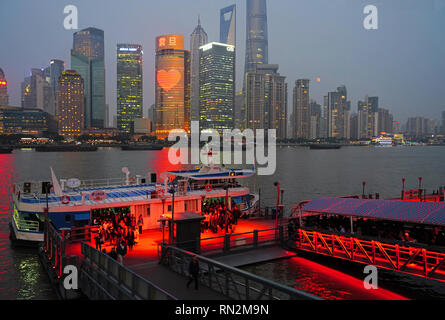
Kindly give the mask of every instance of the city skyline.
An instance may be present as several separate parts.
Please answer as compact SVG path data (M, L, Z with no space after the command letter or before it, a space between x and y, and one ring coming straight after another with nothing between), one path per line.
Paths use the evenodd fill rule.
M314 1L324 9L315 9L315 4L295 4L287 0L268 2L269 60L280 65L281 74L287 77L288 84L300 78L315 79L320 76L321 81L312 85L310 98L322 104L324 95L334 87L345 84L353 107L365 95L380 97L382 107L391 110L396 120L404 121L413 116L422 116L438 119L445 105L439 97L444 76L439 70L443 69L444 63L440 58L445 51L444 45L438 41L440 28L444 23L444 10L433 6L432 0L421 4L408 0L403 2L395 0L390 5L380 1L375 2L381 14L379 30L369 31L363 29L363 4L351 4L347 6L322 0ZM173 32L189 36L196 24L196 14L200 15L203 27L208 31L210 41L218 40L219 31L219 12L221 8L235 3L237 7L237 17L240 27L237 32L237 92L242 84L244 65L245 17L246 1L217 1L210 4L204 1L192 1L182 15L168 14L162 21L154 15L150 25L158 24L153 28L140 26L145 23L137 10L125 7L117 2L111 6L125 17L133 17L134 22L117 30L111 23L112 19L99 18L94 12L104 10L100 6L103 1L92 4L82 1L73 1L79 10L79 30L63 30L63 4L50 7L48 1L39 1L37 5L26 0L9 5L9 16L2 18L0 24L15 24L14 17L26 27L33 23L22 7L30 7L37 13L43 8L48 11L41 26L35 26L19 44L19 54L6 52L0 53L1 66L7 76L10 105L20 105L20 83L31 68L47 65L51 59L69 60L69 44L74 32L87 27L94 26L105 31L106 80L107 102L110 106L110 114L116 114L115 70L115 59L110 48L121 42L140 42L148 53L144 67L145 78L144 85L145 109L154 102L154 57L151 51L153 39L158 35ZM55 33L49 44L35 52L31 50L33 41L42 41L45 32ZM177 1L172 4L140 4L148 8L157 8L159 12L167 12ZM16 36L1 40L7 47L17 47ZM296 34L291 41L286 41L286 29L296 30ZM297 28L305 25L311 28L311 37L307 36ZM320 47L336 48L335 54L321 53ZM288 8L304 9L296 12L298 19L292 19ZM316 22L326 18L322 25L307 22L309 16ZM424 81L416 82L416 90L412 90L413 83L419 78ZM330 14L346 20L337 22ZM422 43L422 48L417 48L416 41ZM292 54L282 54L284 48ZM138 25L142 32L134 32ZM41 33L39 37L32 34L37 31ZM410 17L416 17L414 26ZM305 46L306 50L294 50ZM338 35L332 39L328 38L334 34ZM290 93L287 100L291 101Z

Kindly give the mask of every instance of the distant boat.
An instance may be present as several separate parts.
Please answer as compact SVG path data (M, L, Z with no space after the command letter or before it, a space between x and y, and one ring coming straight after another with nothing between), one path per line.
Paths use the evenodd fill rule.
M163 148L163 146L162 145L150 144L131 144L129 145L125 145L121 146L121 150L128 151L149 150L162 150Z
M6 147L2 146L1 148L0 146L0 154L8 154L12 152L13 148L11 147Z
M99 148L95 146L85 145L41 145L43 146L39 146L35 147L35 151L40 152L88 152L95 151Z
M314 143L309 145L310 149L340 149L341 147L341 145L339 144L322 144Z

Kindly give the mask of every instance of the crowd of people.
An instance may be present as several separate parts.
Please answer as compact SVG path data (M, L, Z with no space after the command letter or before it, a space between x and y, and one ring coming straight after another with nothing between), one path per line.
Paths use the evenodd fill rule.
M353 229L354 234L390 240L424 244L436 246L445 246L445 228L434 226L422 226L396 221L378 220L362 218L358 218L353 221ZM332 215L328 216L321 215L319 216L309 216L304 218L304 226L312 228L337 233L351 233L351 225L349 217Z
M136 222L136 218L128 213L122 212L118 212L104 211L106 212L101 212L95 217L94 224L98 226L98 231L94 238L96 249L108 254L114 259L123 263L123 258L127 253L128 251L132 251L133 247L139 240L139 235L141 232L143 221L141 223L142 216L140 216ZM112 246L111 251L107 252L103 246Z
M230 210L225 204L225 203L219 200L214 201L210 201L204 204L202 210L202 215L206 218L202 221L201 228L202 232L209 230L213 233L216 233L220 230L226 230L231 233L233 233L238 220L241 216L241 212L236 204Z

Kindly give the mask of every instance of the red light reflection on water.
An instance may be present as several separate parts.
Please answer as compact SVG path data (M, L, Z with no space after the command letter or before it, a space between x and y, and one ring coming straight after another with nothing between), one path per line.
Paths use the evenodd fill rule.
M179 170L183 169L183 165L179 164L174 165L169 161L168 156L169 152L169 148L164 148L164 149L156 152L156 157L153 159L151 159L149 165L148 163L148 168L152 168L153 171L156 172L158 177L159 177L161 173L168 171L172 171Z
M298 276L294 287L313 294L325 299L334 300L407 300L407 298L382 288L368 290L364 288L363 279L358 279L347 274L301 257L294 257L290 259L292 267L296 269Z

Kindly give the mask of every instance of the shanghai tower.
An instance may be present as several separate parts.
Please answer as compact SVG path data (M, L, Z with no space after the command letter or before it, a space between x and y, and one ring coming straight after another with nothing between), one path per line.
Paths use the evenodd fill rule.
M257 64L268 64L268 42L267 19L267 15L266 0L247 0L247 15L246 19L247 23L246 28L246 50L245 69L245 73L250 72L255 72Z

